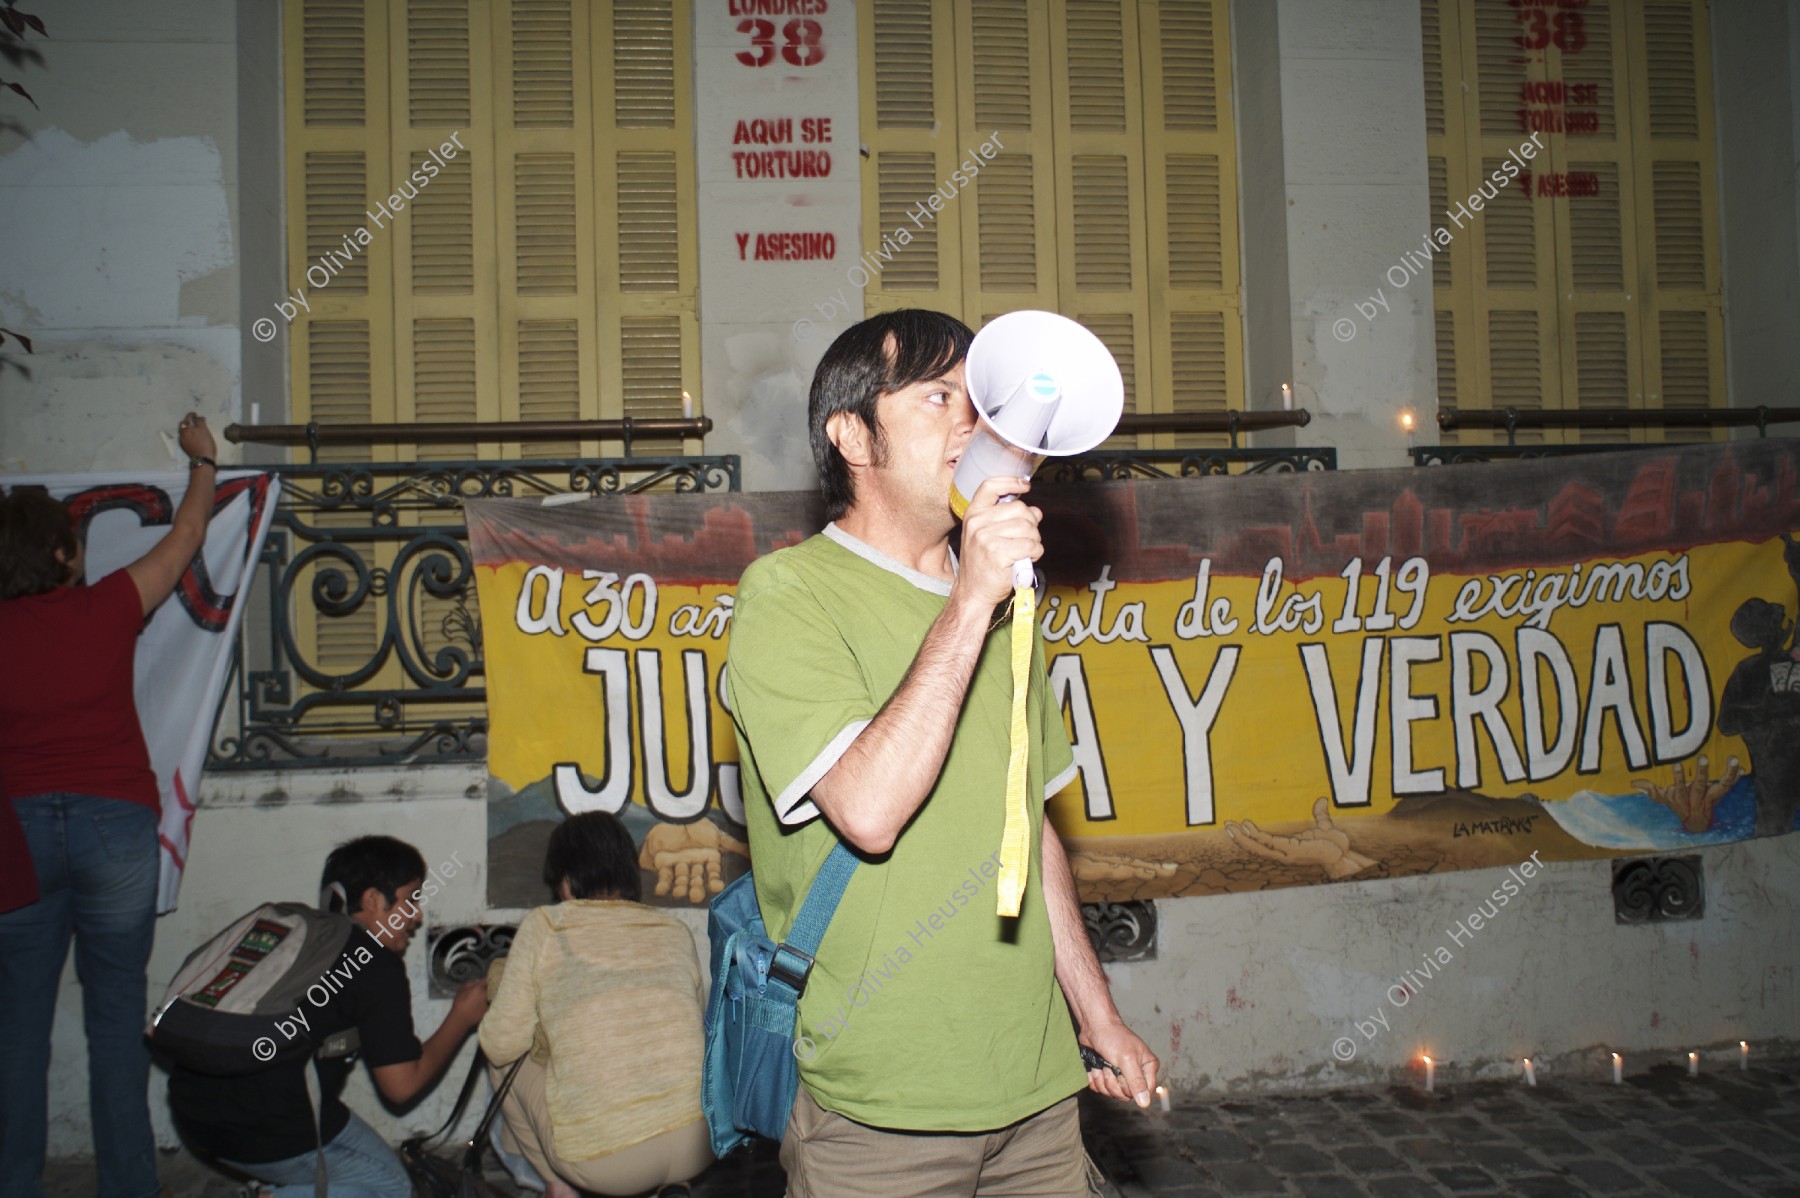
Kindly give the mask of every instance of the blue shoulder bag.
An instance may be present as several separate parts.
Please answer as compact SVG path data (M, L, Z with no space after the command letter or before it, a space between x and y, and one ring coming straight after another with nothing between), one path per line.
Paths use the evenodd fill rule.
M826 930L859 859L839 841L824 862L803 903L787 939L778 946L768 938L750 871L743 874L711 901L708 924L712 979L705 1019L702 1102L715 1155L722 1157L756 1135L781 1140L799 1084L795 1047L798 1003Z

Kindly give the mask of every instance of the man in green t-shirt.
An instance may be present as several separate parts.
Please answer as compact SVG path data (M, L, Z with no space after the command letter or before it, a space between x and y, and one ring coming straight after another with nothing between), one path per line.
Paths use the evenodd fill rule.
M962 377L971 331L946 314L905 310L871 318L842 333L822 358L812 385L808 421L830 523L822 533L752 563L737 590L728 662L728 703L735 722L758 899L771 936L784 937L823 860L841 838L862 858L825 936L800 1003L796 1049L803 1083L780 1151L792 1195L1087 1194L1091 1184L1073 1095L1084 1087L1147 1107L1158 1059L1121 1021L1085 932L1065 853L1039 802L1031 803L1029 882L1018 918L995 914L1012 700L1008 601L1013 561L1042 556L1038 509L1002 499L1027 492L1029 479L993 478L977 489L964 519L960 559L952 548L951 474L977 423ZM1076 774L1060 712L1049 702L1041 637L1036 638L1030 680L1028 795L1045 801ZM1070 1010L1086 1044L1121 1070L1084 1072Z

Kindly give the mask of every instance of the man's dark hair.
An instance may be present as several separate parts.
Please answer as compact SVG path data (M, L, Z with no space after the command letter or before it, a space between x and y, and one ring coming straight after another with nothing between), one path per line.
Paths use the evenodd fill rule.
M79 542L68 508L41 488L18 488L0 497L0 599L10 599L46 593L67 582ZM56 551L61 551L66 561L58 561Z
M973 335L969 327L950 315L921 309L906 309L870 317L841 333L820 360L811 387L809 402L809 434L829 520L839 520L855 502L854 485L848 464L827 435L827 423L838 412L851 412L870 429L877 463L885 458L885 441L876 415L879 395L943 376L965 358Z
M394 837L382 835L370 835L351 840L336 847L327 858L321 876L322 892L334 883L341 885L347 898L347 913L354 915L361 909L363 894L373 886L390 905L404 885L421 881L427 872L423 858L415 847Z
M567 879L572 899L589 899L613 896L635 902L641 898L641 884L635 844L621 821L610 813L595 811L567 817L551 834L546 851L543 880L558 900L560 883Z

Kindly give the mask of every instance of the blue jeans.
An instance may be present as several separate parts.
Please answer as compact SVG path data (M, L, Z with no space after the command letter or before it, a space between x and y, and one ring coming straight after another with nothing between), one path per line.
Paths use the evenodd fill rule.
M90 1111L100 1198L153 1198L160 1193L148 1107L149 1055L143 1034L147 1014L146 971L153 941L160 858L156 815L144 804L73 793L50 793L17 800L14 805L23 827L40 886L39 901L0 916L0 1084L0 1198L40 1198L47 1137L47 1090L51 1032L61 974L73 932L87 1038Z
M352 1112L344 1129L324 1146L330 1198L412 1198L412 1184L396 1152L366 1123ZM225 1164L273 1188L274 1198L312 1198L315 1192L316 1151L274 1162L244 1163L221 1160Z

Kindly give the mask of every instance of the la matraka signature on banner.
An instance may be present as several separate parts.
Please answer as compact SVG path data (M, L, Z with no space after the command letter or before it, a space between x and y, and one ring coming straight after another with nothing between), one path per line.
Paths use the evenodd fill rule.
M1516 863L1671 850L1793 830L1800 791L1800 553L1795 441L1773 440L1491 465L1041 487L1047 587L1040 610L1052 688L1073 741L1079 777L1050 803L1087 901L1195 895ZM490 715L490 902L532 905L544 836L565 814L602 808L626 818L658 902L698 904L748 865L724 665L735 583L751 559L806 538L823 523L811 494L633 495L545 507L533 499L468 502L484 634Z

